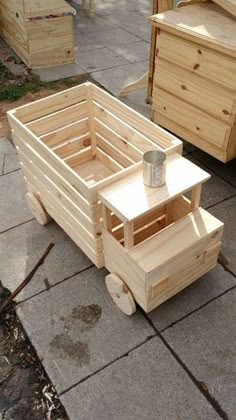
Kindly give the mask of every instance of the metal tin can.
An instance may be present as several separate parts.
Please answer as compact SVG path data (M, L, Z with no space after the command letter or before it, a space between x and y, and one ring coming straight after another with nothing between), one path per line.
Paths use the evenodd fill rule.
M143 158L143 180L144 184L150 187L159 187L165 184L166 166L166 154L163 152L155 150L151 151L149 151L144 153Z

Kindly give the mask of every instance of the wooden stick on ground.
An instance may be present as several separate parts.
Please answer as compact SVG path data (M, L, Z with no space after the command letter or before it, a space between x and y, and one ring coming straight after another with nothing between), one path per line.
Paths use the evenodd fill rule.
M50 243L46 250L37 263L32 270L25 279L9 296L3 303L0 308L0 315L5 308L17 295L29 282L32 278L35 273L43 262L46 257L51 250L54 245L54 243Z

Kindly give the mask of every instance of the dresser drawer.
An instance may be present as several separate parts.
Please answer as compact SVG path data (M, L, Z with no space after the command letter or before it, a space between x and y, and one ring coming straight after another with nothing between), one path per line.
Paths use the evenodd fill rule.
M236 60L228 56L209 49L200 45L200 44L187 41L182 38L172 35L167 32L160 30L157 36L157 49L156 53L159 58L165 59L184 68L209 80L214 81L232 90L236 91Z
M164 116L169 120L172 121L198 136L219 147L224 150L226 150L231 131L231 127L224 122L212 117L204 112L172 95L159 88L155 88L153 91L153 110ZM187 141L191 142L191 138Z
M188 102L204 111L208 112L214 116L233 125L235 119L236 107L236 92L235 94L227 89L200 77L191 72L190 72L161 59L156 59L154 81L154 89L157 87L161 88L177 96L181 99Z

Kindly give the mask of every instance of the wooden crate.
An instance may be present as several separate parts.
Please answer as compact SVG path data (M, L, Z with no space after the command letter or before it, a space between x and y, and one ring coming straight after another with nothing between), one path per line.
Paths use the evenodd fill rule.
M223 230L223 224L206 211L199 207L202 183L208 180L210 176L188 160L174 153L168 156L166 165L166 184L159 188L151 188L144 186L142 178L142 171L137 172L108 186L99 192L103 207L104 220L103 238L104 246L105 266L112 273L107 276L106 282L109 292L119 307L126 313L130 315L135 311L135 300L147 312L152 310L200 277L216 265L220 249ZM188 191L192 191L191 200L182 194ZM127 199L132 196L132 200Z
M35 0L0 0L0 34L3 38L25 63L29 67L34 69L53 66L70 63L74 63L74 44L72 15L76 13L64 0L45 0L41 1Z
M224 162L236 158L236 31L235 18L224 11L221 7L209 1L205 1L155 15L150 18L153 25L158 28L156 43L155 69L153 87L153 108L152 119L157 123Z
M182 142L154 124L91 83L81 85L21 107L9 112L8 117L13 132L13 136L23 170L28 190L38 199L41 206L68 234L96 265L100 268L104 265L101 218L101 205L98 198L98 190L138 170L142 165L143 152L154 149L163 150L169 155L175 152L182 153ZM47 221L42 214L41 222Z

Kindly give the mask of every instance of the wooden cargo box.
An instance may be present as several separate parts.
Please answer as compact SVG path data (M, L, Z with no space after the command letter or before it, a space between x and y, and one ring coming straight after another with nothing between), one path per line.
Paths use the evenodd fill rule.
M207 152L221 161L226 162L236 157L236 29L235 18L218 5L210 1L205 1L154 15L150 18L152 25L158 28L156 43L156 55L153 88L153 109L152 120L184 139Z
M0 34L3 38L25 63L29 67L33 69L55 66L74 62L74 51L73 20L72 15L77 12L63 0L0 0Z
M86 83L79 86L21 107L8 113L9 120L28 190L27 196L36 217L42 224L47 222L45 211L57 222L96 265L101 268L104 264L101 218L101 204L98 198L98 190L140 169L142 165L142 157L144 152L152 149L163 150L169 155L175 152L182 154L182 142L154 124L91 83Z

